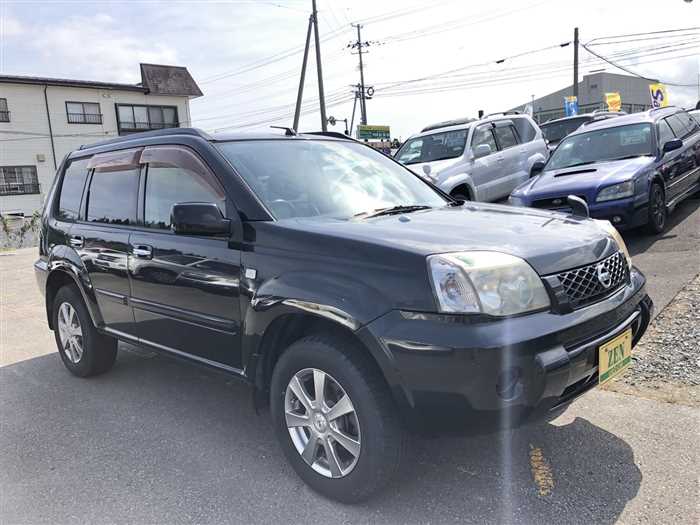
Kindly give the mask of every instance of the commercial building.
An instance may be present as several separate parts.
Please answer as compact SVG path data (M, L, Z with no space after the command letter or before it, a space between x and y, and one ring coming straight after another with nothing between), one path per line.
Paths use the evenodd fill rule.
M134 84L4 75L0 76L0 214L28 215L42 207L45 193L50 189L56 169L65 155L82 145L119 135L190 124L190 100L203 94L185 67L141 64L141 83Z
M649 84L656 82L632 76L603 72L598 72L583 76L578 86L578 103L579 113L591 112L597 109L607 109L605 101L605 93L617 92L621 95L622 110L630 113L643 111L651 107ZM564 97L572 95L572 85L536 99L525 103L513 109L522 111L527 105L532 105L534 118L540 123L565 116L564 105Z

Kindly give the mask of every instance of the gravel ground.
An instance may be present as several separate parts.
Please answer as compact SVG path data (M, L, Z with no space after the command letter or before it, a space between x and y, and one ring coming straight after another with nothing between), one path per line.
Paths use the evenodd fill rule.
M700 275L696 275L677 295L674 299L656 318L647 332L633 352L632 364L623 376L612 382L608 389L627 393L634 393L647 397L696 406L700 406Z

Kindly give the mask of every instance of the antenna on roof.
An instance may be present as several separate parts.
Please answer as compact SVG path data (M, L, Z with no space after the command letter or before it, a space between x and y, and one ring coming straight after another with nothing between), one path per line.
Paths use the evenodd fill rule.
M290 127L280 126L269 126L272 128L285 130L285 136L297 136L297 134L294 129Z

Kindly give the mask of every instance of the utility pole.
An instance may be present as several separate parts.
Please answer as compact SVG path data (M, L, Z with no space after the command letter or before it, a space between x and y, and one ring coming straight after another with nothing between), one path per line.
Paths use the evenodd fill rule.
M361 124L366 125L367 123L366 96L363 67L362 48L370 45L369 42L362 42L361 37L361 25L356 23L357 33L357 41L349 45L352 49L357 48L359 57L360 81L360 102Z
M315 48L316 56L318 81L319 97L320 109L322 125L322 131L327 132L327 124L323 81L320 46L318 24L318 20L316 4L316 0L312 0L314 27Z
M309 18L309 22L307 32L305 48L303 59L298 92L296 104L293 124L292 128L296 131L298 131L298 127L300 115L306 70L311 33L314 18L312 14Z
M578 101L578 72L579 60L578 56L579 42L579 31L578 27L575 27L574 32L574 54L573 77L573 95Z
M298 127L301 109L302 100L306 69L310 44L312 25L314 30L315 50L318 80L320 112L322 123L322 131L327 131L327 123L322 69L320 45L316 4L316 0L312 0L312 13L309 19L304 53L294 116L293 124L292 128L296 131Z

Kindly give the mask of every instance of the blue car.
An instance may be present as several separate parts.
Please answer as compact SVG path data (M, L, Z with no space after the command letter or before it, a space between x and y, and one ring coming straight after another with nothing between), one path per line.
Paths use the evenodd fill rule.
M588 203L591 217L608 220L620 230L645 226L653 233L661 233L665 228L667 216L680 201L700 190L700 125L686 112L676 107L667 107L585 124L562 141L546 163L535 167L538 174L515 189L509 199L509 204L570 212L567 197L574 194Z

